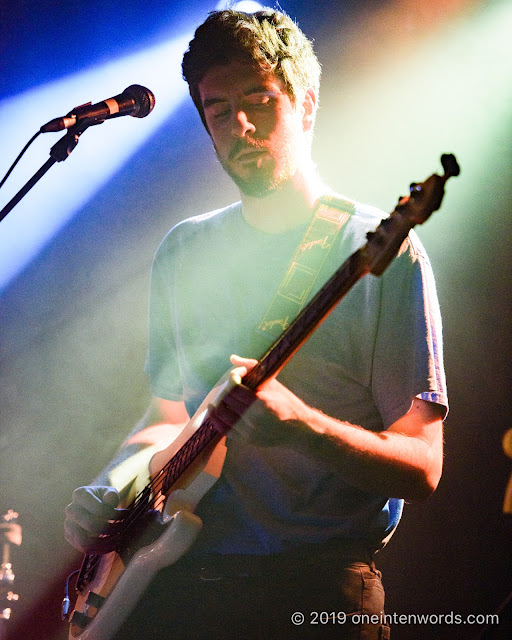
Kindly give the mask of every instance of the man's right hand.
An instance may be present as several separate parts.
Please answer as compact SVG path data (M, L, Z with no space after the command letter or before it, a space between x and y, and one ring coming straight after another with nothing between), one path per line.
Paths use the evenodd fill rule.
M93 552L99 536L106 528L109 520L117 519L120 512L117 508L120 499L118 491L114 487L102 486L82 486L73 491L72 502L65 508L66 518L64 526L66 540L74 547L84 553Z

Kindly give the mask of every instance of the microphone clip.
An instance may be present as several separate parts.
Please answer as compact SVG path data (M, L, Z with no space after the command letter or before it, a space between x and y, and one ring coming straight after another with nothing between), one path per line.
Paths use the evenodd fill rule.
M85 130L91 126L102 124L105 120L91 120L83 119L78 121L67 129L66 134L53 145L50 150L50 157L57 162L62 162L70 155L77 145L80 137Z
M92 102L87 102L72 109L63 117L55 118L39 128L41 133L58 132L65 129L69 131L80 123L81 127L85 122L87 126L83 130L89 126L96 124L101 124L106 120L95 117L87 118L88 117L77 118L77 114L78 110L92 105Z

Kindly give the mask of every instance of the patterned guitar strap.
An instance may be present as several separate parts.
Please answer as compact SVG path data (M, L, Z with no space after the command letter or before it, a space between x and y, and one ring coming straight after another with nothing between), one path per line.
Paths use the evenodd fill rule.
M326 260L338 234L355 210L354 202L330 195L321 197L317 205L314 217L297 248L277 290L256 330L257 334L264 336L272 342L284 331L303 308Z

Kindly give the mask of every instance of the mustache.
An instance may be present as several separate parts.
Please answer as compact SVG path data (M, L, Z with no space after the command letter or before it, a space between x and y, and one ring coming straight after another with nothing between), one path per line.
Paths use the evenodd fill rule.
M264 145L255 141L248 142L247 140L238 139L234 142L233 146L228 155L228 160L233 161L237 155L244 151L256 151L264 149Z

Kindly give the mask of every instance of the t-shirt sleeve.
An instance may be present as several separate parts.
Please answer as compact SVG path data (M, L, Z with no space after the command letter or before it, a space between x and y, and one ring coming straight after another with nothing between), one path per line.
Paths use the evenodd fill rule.
M172 261L169 256L173 254L167 248L168 238L166 238L157 252L153 265L151 277L149 309L149 334L148 349L145 369L150 378L150 385L152 393L156 396L167 400L178 401L183 400L183 392L180 374L177 350L174 338L172 304L173 289L172 284L173 270Z
M446 416L448 405L443 360L441 315L431 265L417 236L412 232L393 261L383 275L378 327L375 343L372 373L372 392L386 428L408 412L415 396L442 405Z

